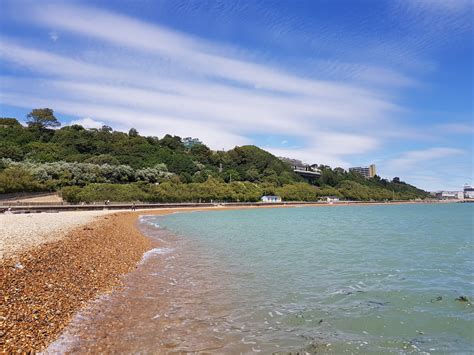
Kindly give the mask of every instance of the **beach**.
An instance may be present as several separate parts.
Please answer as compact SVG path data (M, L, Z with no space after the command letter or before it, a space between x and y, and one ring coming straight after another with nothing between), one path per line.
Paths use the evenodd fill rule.
M0 275L2 293L1 318L2 329L0 347L4 351L35 351L42 350L58 337L74 316L91 301L121 285L122 276L135 269L145 252L153 248L160 247L158 243L143 235L137 227L138 217L142 215L162 215L178 212L203 210L198 208L175 208L171 209L114 212L108 211L89 211L31 214L12 214L0 215L1 237L3 242ZM204 209L210 211L248 209L244 207L236 208L216 207Z
M19 253L42 244L57 241L65 238L69 232L78 227L92 222L103 216L110 214L110 211L84 211L78 213L72 212L29 214L0 214L0 258L5 258Z
M150 241L135 228L136 215L131 213L86 212L66 212L58 214L6 215L0 216L4 256L1 261L0 278L2 292L0 349L5 352L20 351L40 351L57 336L74 314L90 300L120 284L119 277L133 269L142 256L150 247Z
M2 302L0 308L0 350L5 352L18 351L36 351L44 349L62 330L69 322L75 313L96 297L111 290L120 284L120 277L134 269L146 251L152 248L151 241L136 228L138 216L142 214L153 214L158 215L181 211L195 211L200 209L192 208L176 208L169 209L138 211L87 211L31 214L0 214L0 250L1 254L0 283Z

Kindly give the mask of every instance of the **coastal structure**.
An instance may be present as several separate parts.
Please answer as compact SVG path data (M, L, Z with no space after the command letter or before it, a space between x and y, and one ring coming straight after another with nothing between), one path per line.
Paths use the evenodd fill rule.
M193 146L200 145L202 144L202 140L201 142L198 138L186 137L182 139L182 141L185 148L189 149L193 147Z
M339 197L335 196L326 196L322 198L322 200L329 203L338 202L340 201Z
M321 170L317 168L316 164L311 165L303 163L302 161L295 159L280 157L279 159L289 164L295 173L307 179L315 179L320 177L321 175Z
M462 200L464 199L464 193L461 191L437 191L435 194L436 198L440 200L451 200L455 199Z
M446 191L444 190L431 193L433 196L440 200L451 200L455 199L459 200L470 199L474 199L474 187L470 185L466 184L465 184L462 191Z
M463 190L464 198L469 199L474 199L474 187L470 185L466 184L465 183Z
M267 202L278 203L282 201L281 197L279 196L272 196L268 195L270 196L262 196L261 201L263 202Z
M372 164L368 167L355 167L349 168L349 171L352 172L357 173L361 175L366 178L373 178L376 174L376 168L375 164Z

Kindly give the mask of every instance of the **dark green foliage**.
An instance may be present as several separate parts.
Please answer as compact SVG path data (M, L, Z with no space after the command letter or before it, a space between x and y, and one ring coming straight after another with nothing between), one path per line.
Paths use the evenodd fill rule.
M322 175L315 183L322 188L327 187L337 188L339 195L349 200L402 200L422 198L428 198L430 194L411 185L401 182L399 178L394 178L390 183L387 179L382 179L377 175L372 178L367 179L356 173L348 172L341 168L332 169L326 166L321 168Z
M317 201L319 196L318 195L318 190L317 188L306 183L300 182L302 183L291 184L285 185L281 187L276 189L276 194L282 197L283 200L290 201Z
M21 125L17 119L13 118L1 117L0 120L0 127L21 127Z
M34 191L63 189L63 194L67 200L76 202L109 199L114 201L139 200L168 202L189 201L258 201L262 195L279 195L285 200L315 201L325 196L336 196L343 199L372 200L411 199L428 197L427 193L403 182L398 177L389 182L377 176L371 179L365 179L360 175L347 172L341 168L332 169L327 166L320 166L323 175L311 185L294 173L289 165L271 154L255 146L241 146L228 151L212 151L202 143L186 148L179 136L166 135L162 138L140 136L136 129L131 128L128 133L115 131L107 125L99 129L86 129L79 125L66 126L60 129L47 129L59 125L51 109L36 109L29 114L29 127L24 127L14 118L0 118L0 180L3 184L0 188L0 193L10 191Z
M105 164L114 165L119 165L120 163L117 158L116 158L110 154L99 154L101 155L96 155L92 156L84 161L86 163L96 164L101 165Z
M130 132L128 133L130 137L138 137L139 135L138 131L134 128L132 128L128 131Z
M69 162L82 162L96 164L127 165L134 169L153 167L160 163L164 163L169 171L180 176L182 182L205 182L209 176L220 177L227 181L247 181L258 182L269 181L280 185L300 180L287 165L269 153L254 146L237 147L227 152L213 152L203 144L195 145L189 149L185 148L180 137L167 135L160 139L156 137L143 137L133 128L127 133L115 131L106 125L99 129L85 129L79 125L67 126L57 130L41 129L30 129L17 124L15 120L5 119L8 124L0 125L0 158L8 158L15 161L28 160L39 163L64 161ZM224 171L219 173L220 165Z
M32 175L32 174L25 170L17 167L8 167L0 172L0 193L27 192L40 191L45 189Z
M202 183L192 183L186 184L169 181L164 182L158 185L142 184L90 184L82 188L76 186L66 187L62 189L62 195L65 200L69 202L89 202L109 200L118 202L123 201L171 202L204 202L231 201L254 202L259 200L262 195L262 189L257 185L247 182L234 182L229 184L217 180L217 179L210 178Z
M212 152L206 145L202 144L199 144L192 146L190 150L191 155L194 156L197 161L203 164L209 164L211 161Z
M66 201L72 203L76 203L81 202L81 198L80 193L82 190L82 188L78 186L66 186L68 187L64 187L61 191L62 198Z
M116 184L138 182L155 183L172 175L167 170L165 164L158 164L153 167L138 169L133 169L127 165L94 164L88 163L66 162L61 161L57 162L42 163L24 162L15 162L8 160L0 160L7 167L13 167L21 169L31 174L36 181L49 189L57 189L64 186L73 185L82 186L93 183L114 183Z
M17 161L21 160L23 157L23 151L19 145L15 144L11 144L7 142L0 141L0 159L3 158L8 158Z
M228 168L232 168L238 171L241 176L245 176L246 172L252 169L254 169L265 176L270 176L274 174L279 175L284 172L291 172L291 168L285 163L276 158L271 154L255 146L250 146L237 147L227 152L228 160L229 164ZM225 158L223 163L226 163Z
M63 188L62 195L65 200L71 202L86 202L105 201L107 200L120 202L143 201L147 199L147 195L137 184L90 184L82 188L75 186Z

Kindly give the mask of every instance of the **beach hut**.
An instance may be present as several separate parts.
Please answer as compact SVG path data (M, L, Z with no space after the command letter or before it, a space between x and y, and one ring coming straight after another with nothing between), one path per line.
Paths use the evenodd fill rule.
M323 197L323 200L326 200L327 203L339 202L341 200L336 196L327 196Z
M264 202L270 202L277 203L282 201L281 197L279 196L262 196L261 201Z

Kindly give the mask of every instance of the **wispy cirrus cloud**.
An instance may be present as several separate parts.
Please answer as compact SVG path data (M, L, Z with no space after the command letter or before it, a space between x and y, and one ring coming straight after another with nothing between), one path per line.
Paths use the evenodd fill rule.
M454 134L469 135L473 135L474 133L474 124L473 122L469 123L463 122L452 122L450 123L440 124L436 126L436 129L440 131L441 133L446 134Z
M235 145L258 143L252 136L274 135L293 144L265 147L277 155L290 156L308 161L348 167L356 156L365 156L368 164L371 154L383 149L388 143L403 140L426 140L426 132L413 131L410 122L403 118L413 110L400 101L400 91L424 86L412 69L434 70L418 54L432 45L428 36L418 34L407 37L423 15L424 7L409 7L397 3L387 12L409 18L406 28L402 29L404 41L395 40L398 36L381 41L364 27L355 40L328 26L312 32L312 38L306 37L309 28L297 28L305 34L297 39L308 48L308 54L317 47L323 54L330 48L332 53L298 59L294 62L281 60L277 57L270 60L259 52L178 31L112 11L70 3L39 3L18 4L22 15L18 21L55 34L50 46L23 38L3 35L0 39L0 60L6 71L2 71L1 84L0 103L28 109L37 106L51 106L59 113L76 117L73 121L92 127L104 123L126 131L132 126L144 134L161 136L167 133L198 136L214 149L231 148ZM274 12L262 20L271 22L272 31L280 40L295 33L282 28L281 14ZM403 164L415 166L416 153L390 161L401 168ZM247 11L237 6L225 6L232 14ZM200 6L186 6L179 11L199 11ZM453 10L447 23L460 14Z
M463 149L448 147L434 147L425 149L410 150L403 152L397 156L382 163L381 167L384 171L392 176L397 176L402 175L404 179L407 179L417 184L429 184L431 190L437 190L446 189L459 190L463 184L474 178L474 171L472 165L469 164L469 152Z
M391 165L393 169L408 169L412 168L421 163L428 162L436 164L436 160L452 156L461 155L465 154L465 151L459 149L447 147L436 147L434 148L418 150L409 151L402 154L398 157L389 161L389 165Z
M346 83L326 79L306 78L241 57L224 45L214 43L121 15L90 7L52 4L30 8L29 18L44 26L52 26L58 31L65 31L80 37L85 36L97 43L106 43L105 50L110 52L105 58L113 57L119 47L123 57L153 64L120 66L120 60L109 65L102 54L89 61L77 55L71 57L20 44L11 39L3 39L0 54L2 59L43 76L39 84L33 89L27 81L9 77L2 78L11 90L1 97L4 103L15 105L45 102L72 115L72 106L77 114L123 125L132 124L151 134L164 134L172 131L187 136L197 131L214 148L227 148L250 140L243 138L250 133L261 132L285 134L299 138L303 147L316 147L322 159L332 159L340 155L366 152L378 145L377 139L363 133L364 127L379 127L393 114L402 110L394 101L391 93L385 90L369 88L362 81ZM170 62L172 69L154 71L154 67ZM338 141L341 137L351 144L351 148L344 148ZM366 65L361 72L369 73Z

